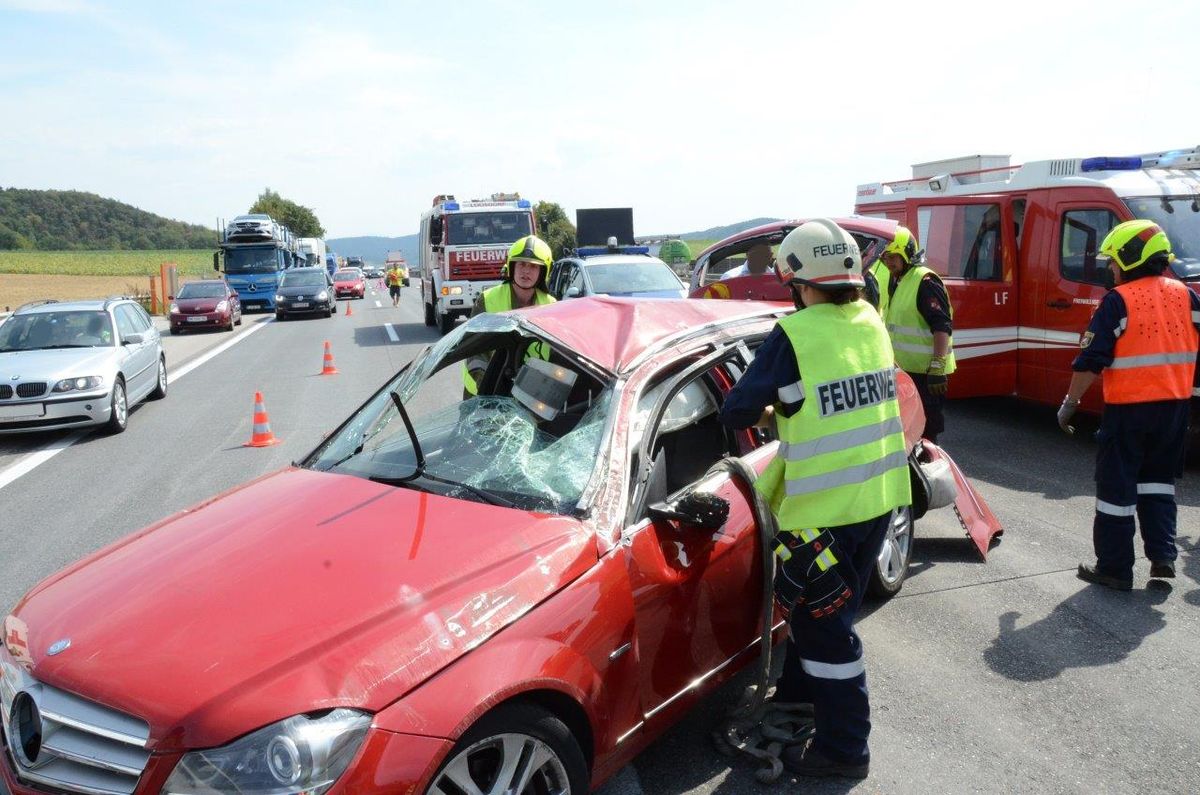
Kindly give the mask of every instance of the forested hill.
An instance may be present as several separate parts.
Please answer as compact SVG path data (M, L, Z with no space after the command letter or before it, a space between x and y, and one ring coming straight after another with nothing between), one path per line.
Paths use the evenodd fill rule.
M0 189L0 249L49 250L178 249L215 247L216 237L214 230L201 226L167 219L114 200L81 191L10 189Z

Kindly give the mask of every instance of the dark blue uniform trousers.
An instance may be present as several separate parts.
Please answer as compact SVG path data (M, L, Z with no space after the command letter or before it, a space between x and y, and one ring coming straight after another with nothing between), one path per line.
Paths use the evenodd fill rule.
M1124 579L1131 579L1134 563L1135 515L1140 527L1146 557L1155 562L1172 562L1177 558L1175 481L1183 472L1189 409L1188 399L1156 402L1106 405L1097 438L1099 445L1095 474L1097 499L1093 533L1098 572Z
M853 597L841 610L830 616L814 619L801 604L790 611L789 638L783 671L776 685L775 701L813 703L815 726L814 743L827 757L847 763L869 760L867 739L870 731L870 713L862 644L853 626L891 518L891 512L877 518L858 523L828 528L835 541L833 550L838 559L837 569L848 586L853 589Z

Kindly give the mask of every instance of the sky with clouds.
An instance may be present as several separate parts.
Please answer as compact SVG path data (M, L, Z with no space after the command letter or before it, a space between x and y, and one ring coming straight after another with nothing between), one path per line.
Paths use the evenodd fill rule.
M757 2L605 2L462 0L455 2L120 2L101 0L0 0L0 186L87 190L178 219L205 224L243 212L265 186L316 210L330 236L411 234L433 195L479 196L502 190L577 207L633 206L638 234L690 231L755 217L848 213L857 183L906 178L912 163L970 154L1011 154L1015 160L1136 153L1198 144L1200 80L1188 50L1200 19L1200 3L1161 3L1138 11L1125 2L916 3L788 0Z

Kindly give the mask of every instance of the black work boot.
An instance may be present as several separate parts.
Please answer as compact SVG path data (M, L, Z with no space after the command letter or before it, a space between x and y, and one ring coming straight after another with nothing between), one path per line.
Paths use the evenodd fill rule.
M855 763L842 762L829 758L813 745L811 738L804 743L786 747L781 754L781 759L786 769L799 776L808 777L838 777L856 779L866 779L869 773L869 760Z
M1084 581L1121 591L1132 591L1132 578L1124 579L1098 572L1096 565L1084 564L1079 564L1077 571L1077 577Z
M1156 579L1172 579L1176 577L1174 563L1170 561L1160 561L1162 562L1151 561L1150 572L1150 577Z

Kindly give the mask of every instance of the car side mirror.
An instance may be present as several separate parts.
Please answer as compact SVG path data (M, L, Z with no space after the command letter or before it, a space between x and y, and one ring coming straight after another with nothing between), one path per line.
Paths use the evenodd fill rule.
M572 298L580 296L580 287L574 286L567 289L565 295L566 298Z
M122 339L122 345L135 345L144 343L145 339L143 335L138 333L126 334Z
M695 527L704 530L718 530L727 522L730 506L729 502L723 498L711 493L692 491L675 501L654 503L650 505L648 510L651 517L660 520L677 521L685 526Z

